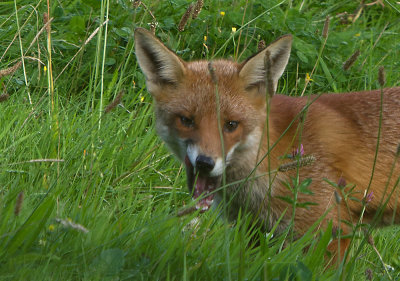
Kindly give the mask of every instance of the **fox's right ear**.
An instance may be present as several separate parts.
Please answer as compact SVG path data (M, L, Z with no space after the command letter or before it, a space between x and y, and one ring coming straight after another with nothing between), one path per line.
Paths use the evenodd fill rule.
M137 28L135 31L135 51L138 63L146 78L146 81L149 92L153 94L153 90L156 90L156 87L168 85L173 85L179 82L183 77L185 70L184 62L173 52L167 48L164 44L149 31L143 28Z
M259 89L264 89L265 83L270 82L273 84L267 86L275 92L277 87L278 79L281 77L288 62L290 55L292 40L292 35L284 35L268 46L268 47L251 57L242 64L241 69L238 76L243 79L248 87L261 86ZM270 66L269 76L266 80L265 58L267 50L269 52Z

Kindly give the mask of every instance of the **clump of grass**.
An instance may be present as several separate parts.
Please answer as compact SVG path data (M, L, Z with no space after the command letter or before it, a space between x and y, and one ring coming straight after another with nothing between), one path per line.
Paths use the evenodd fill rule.
M203 213L189 212L191 199L185 185L184 172L155 134L150 97L145 89L144 77L136 66L133 49L132 30L138 26L159 30L157 34L185 59L204 57L203 42L207 41L207 57L247 57L257 50L257 37L270 42L280 35L292 33L295 39L288 69L277 90L288 95L296 94L296 83L301 90L306 82L299 78L311 73L305 93L330 91L335 84L338 91L358 90L370 87L376 65L386 65L385 86L397 85L399 78L394 36L400 32L398 24L385 24L396 22L398 13L395 9L365 6L357 10L359 3L346 1L314 2L300 7L283 3L259 5L246 1L246 7L237 2L197 1L181 32L177 29L180 20L175 11L183 8L181 2L157 1L135 1L130 5L109 1L95 4L85 1L64 3L61 10L56 3L38 2L33 6L31 2L23 0L17 3L3 3L0 15L2 33L0 61L0 86L7 91L0 96L0 199L0 244L1 280L41 280L45 279L76 280L131 279L140 276L143 280L170 279L210 280L215 279L248 280L294 279L304 276L322 280L332 279L332 271L323 271L323 257L332 232L322 232L319 240L311 232L287 246L287 233L273 238L252 224L253 218L241 215L236 224L223 223L216 212ZM355 254L351 259L355 264L351 279L365 278L365 268L374 268L374 277L382 277L382 270L375 270L380 261L373 249L365 255ZM388 253L400 251L392 232L384 230L377 235L376 246L384 260L390 262ZM340 64L357 48L364 62L362 68L349 67L344 78ZM326 38L319 32L326 18L326 4L333 8L329 9L330 26ZM353 19L341 23L336 14L345 11L359 11ZM51 60L54 91L48 79L49 67L44 68L46 60ZM104 110L99 100L111 100L116 97ZM123 106L117 106L123 89L125 93ZM325 43L323 55L318 55L322 39ZM297 169L302 166L298 159L291 164ZM384 245L380 245L381 237L391 237ZM247 248L256 237L260 244ZM22 67L22 57L37 64L27 63ZM190 223L195 218L199 223L193 228ZM78 225L90 231L86 234ZM395 280L397 273L389 272ZM40 18L46 12L47 19Z

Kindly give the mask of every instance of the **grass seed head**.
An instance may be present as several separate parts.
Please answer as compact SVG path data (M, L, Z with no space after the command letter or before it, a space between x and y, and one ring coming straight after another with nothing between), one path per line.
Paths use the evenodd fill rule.
M344 188L346 185L347 184L345 179L342 177L340 177L337 184L339 188Z
M108 105L107 106L105 110L105 112L106 114L110 112L113 109L119 104L120 104L124 93L124 91L120 91L119 93L113 101Z
M338 236L339 232L339 227L337 226L333 226L332 229L332 238L334 239Z
M298 160L289 162L281 165L278 169L279 172L285 172L291 170L297 169L299 166L299 168L313 164L316 160L315 156L311 155L307 155L307 156L302 157Z
M369 244L372 246L374 246L374 241L372 235L368 235L367 238L368 245Z
M366 280L373 280L373 271L369 268L368 268L365 270Z
M360 50L356 50L351 56L350 58L346 60L346 61L343 65L343 70L347 71L354 63L359 56L360 54Z
M329 16L327 16L325 21L322 34L323 38L327 38L328 36L329 30L329 26L330 20Z
M22 64L22 61L19 61L12 66L8 68L1 70L0 71L0 78L14 73Z
M272 80L272 64L270 56L270 51L268 50L266 50L264 60L265 78L267 93L270 98L275 94L274 84Z
M215 70L213 66L211 60L208 64L208 69L212 80L215 85L218 84L218 80L216 74L215 75Z
M0 96L0 103L2 102L6 102L4 101L8 100L9 96L8 94L3 94L1 95Z
M367 203L368 203L372 201L374 197L374 194L372 190L370 193L366 195L364 200L366 204Z
M153 34L154 35L155 35L155 31L158 24L158 23L154 21L150 23L150 30Z
M192 14L193 10L193 4L190 4L186 11L182 17L178 26L178 30L181 32L185 30L184 29L188 21Z
M204 0L197 0L196 4L195 5L193 10L192 19L196 19L201 11L204 4Z
M134 0L132 4L134 9L138 8L140 6L141 2L140 0Z
M14 211L15 216L18 216L22 208L22 206L24 198L24 193L22 190L18 195L16 201L16 203Z
M46 13L44 13L43 16L43 21L45 25L49 20L49 15ZM50 33L51 29L50 24L46 26L46 29L47 33Z
M379 69L378 76L378 81L381 87L384 87L386 80L385 82L386 78L385 80L385 73L384 68L382 65Z
M265 49L266 45L266 44L264 40L260 40L258 43L258 47L257 45L258 51L264 50L262 49Z

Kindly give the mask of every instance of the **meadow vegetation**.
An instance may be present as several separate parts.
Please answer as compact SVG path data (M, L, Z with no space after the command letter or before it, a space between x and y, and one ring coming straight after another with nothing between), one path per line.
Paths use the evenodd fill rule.
M0 2L0 280L361 280L395 280L400 278L400 227L373 230L375 251L361 231L357 233L348 255L348 263L331 269L325 268L324 254L333 232L329 229L316 235L311 231L297 241L291 241L290 227L284 235L277 236L261 234L246 215L240 216L236 223L225 223L216 212L182 214L182 209L193 204L185 184L184 168L178 163L155 134L151 98L145 88L145 80L135 60L133 31L137 26L152 29L159 38L186 60L222 57L244 60L262 46L287 33L293 34L294 39L291 57L286 71L280 81L278 91L287 95L379 89L378 68L384 65L387 87L400 86L400 3L395 1L352 1L344 0L312 1L230 1L208 0L200 8L196 1L181 0L107 1L31 1L22 0ZM344 63L359 50L359 55L351 65L343 68ZM191 2L194 6L185 23L181 21ZM329 29L323 29L329 16Z

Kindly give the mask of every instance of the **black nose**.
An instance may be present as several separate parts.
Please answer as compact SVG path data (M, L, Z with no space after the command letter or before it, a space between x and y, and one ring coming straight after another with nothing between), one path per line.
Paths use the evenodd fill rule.
M212 158L202 155L198 155L196 159L196 163L195 164L196 168L199 172L208 173L214 168L215 164L215 163Z

